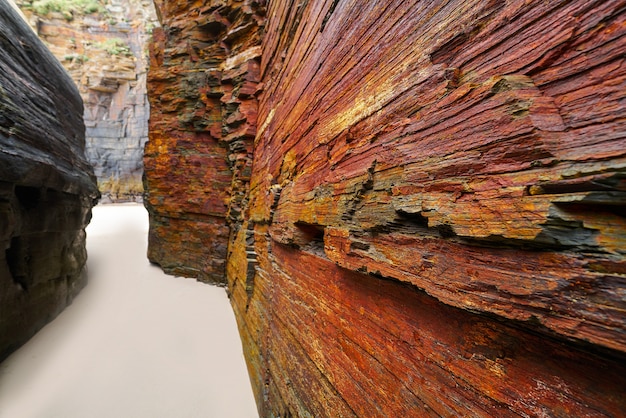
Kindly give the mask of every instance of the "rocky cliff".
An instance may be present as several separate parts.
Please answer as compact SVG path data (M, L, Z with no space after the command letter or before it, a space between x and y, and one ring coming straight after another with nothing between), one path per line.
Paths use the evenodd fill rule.
M205 1L202 6L172 0L159 2L164 28L153 48L152 104L164 113L153 121L145 161L152 226L151 251L173 271L218 277L223 261L261 416L621 416L626 408L626 235L625 205L626 151L625 86L626 9L621 1L440 1L274 1L269 3L252 1ZM233 125L244 131L238 166L229 137ZM249 177L250 141L254 135L253 160Z
M86 0L81 2L73 0L52 1L48 0L19 0L18 4L27 15L32 26L67 70L78 87L84 102L84 118L86 126L87 158L94 167L103 201L142 200L143 149L147 138L149 111L146 88L146 81L148 61L147 44L152 29L157 22L153 4L147 0Z
M85 229L98 193L93 172L84 155L84 125L82 119L83 108L78 91L62 67L8 2L4 1L0 3L0 360L25 341L63 309L85 283Z
M169 273L198 278L203 281L225 284L225 265L230 229L234 232L242 222L250 175L253 140L256 132L257 101L255 95L259 76L260 48L259 32L264 20L264 9L256 2L225 2L217 1L184 4L166 1L156 1L163 27L154 30L149 75L149 95L152 112L150 120L150 139L145 148L145 203L150 215L149 259Z

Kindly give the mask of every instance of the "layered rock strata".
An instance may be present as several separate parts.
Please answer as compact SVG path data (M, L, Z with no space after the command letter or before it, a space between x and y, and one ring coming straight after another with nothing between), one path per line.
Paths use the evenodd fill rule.
M82 119L83 108L79 93L63 68L9 3L4 1L0 3L0 360L24 342L68 305L85 283L85 227L89 221L98 194L93 170L84 157L84 125Z
M626 10L620 1L497 2L343 1L278 1L268 3L260 56L256 132L249 192L235 202L242 216L222 223L232 198L229 175L197 160L197 149L207 150L203 161L226 158L226 148L204 149L223 133L225 119L198 89L183 90L192 74L200 79L231 60L230 51L210 43L201 48L191 47L201 28L229 28L228 23L202 23L219 8L238 7L243 11L258 2L214 1L201 11L173 1L161 5L168 19L153 61L164 66L184 56L186 66L172 67L157 82L160 98L171 106L170 122L157 125L145 163L157 168L147 176L152 213L168 213L154 224L160 254L169 254L171 264L224 257L214 246L230 233L225 271L261 416L620 416L626 408L626 231L625 210L626 146L624 108L626 80L623 53L626 43ZM189 202L203 202L203 193L219 196L221 214L201 218ZM194 122L212 135L203 136L178 128L192 113L202 118ZM247 32L251 42L257 41L257 32ZM228 229L209 236L217 225ZM218 273L198 263L192 267Z
M204 281L225 284L225 263L231 224L235 232L242 220L251 168L252 145L256 129L257 102L255 96L259 76L260 52L259 31L263 24L263 7L255 1L229 2L215 1L185 4L156 1L163 27L154 30L149 77L149 95L152 112L150 119L150 139L145 148L145 203L150 215L149 259L169 273L197 278Z
M69 4L64 11L41 7L40 2L29 0L20 0L19 4L29 18L30 24L67 70L78 87L84 102L84 118L86 126L87 158L94 167L103 201L138 201L142 199L143 150L148 138L149 103L147 98L146 83L148 62L147 45L151 30L157 22L153 4L146 0L119 0L93 1L93 9L82 10Z

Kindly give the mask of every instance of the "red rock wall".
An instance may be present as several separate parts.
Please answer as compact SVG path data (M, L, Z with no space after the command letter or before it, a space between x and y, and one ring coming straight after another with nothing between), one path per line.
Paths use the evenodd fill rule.
M623 1L528 2L428 2L404 1L369 1L270 2L260 70L265 89L260 99L248 228L254 230L258 272L247 283L254 293L240 291L245 262L231 259L230 285L242 330L262 415L327 416L618 416L626 410L625 327L626 221L624 217L626 141L624 133L626 14Z
M251 172L252 145L256 129L256 87L259 75L260 40L259 29L264 24L263 7L254 1L214 1L187 3L160 1L156 3L163 28L155 29L151 52L151 64L148 77L151 108L149 141L146 146L144 162L145 174L146 206L150 214L149 259L158 264L167 272L225 285L225 262L231 223L235 222L233 230L242 219L242 201L247 194L247 186Z
M626 202L625 78L626 9L621 1L467 1L461 2L381 1L278 1L269 2L261 52L258 116L250 184L238 183L250 193L236 202L244 217L231 218L226 275L261 416L621 416L626 409ZM212 175L210 165L204 163L201 177L177 155L204 144L179 124L197 100L176 85L188 75L178 70L176 75L157 79L172 113L152 134L154 155L148 154L146 163L161 167L152 204L155 212L188 216L186 202L203 191L224 194L223 217L231 195L219 187L229 181ZM200 252L206 260L215 257L214 241L194 219L191 231L157 222L161 237L197 233L209 243L186 252L179 242L160 246L172 259ZM167 56L187 57L189 49L178 31L171 31L159 51L166 71L174 71ZM189 8L168 2L191 28ZM198 116L216 129L226 118ZM224 48L213 60L227 63L230 52ZM212 45L201 50L209 57Z

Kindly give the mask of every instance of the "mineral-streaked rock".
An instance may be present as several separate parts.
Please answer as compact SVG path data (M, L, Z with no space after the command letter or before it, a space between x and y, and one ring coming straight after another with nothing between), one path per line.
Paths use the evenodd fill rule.
M621 416L626 408L626 202L625 82L626 12L620 1L368 1L269 2L261 52L258 113L251 181L236 210L244 216L232 220L227 258L228 283L261 416ZM182 200L215 192L228 201L230 195L207 169L195 174L195 160L180 158L208 142L168 130L175 114L219 135L222 119L209 112L211 95L193 94L172 81L201 76L204 67L192 64L214 60L208 74L224 62L224 50L188 47L202 27L220 33L229 25L223 14L211 14L225 4L243 10L261 2L214 1L200 10L174 0L161 2L169 17L161 48L153 51L165 68L157 86L173 116L160 125L145 163L159 168L151 210L190 220ZM202 241L216 243L193 223L176 223L159 251L186 266L185 253L202 260ZM199 244L190 252L178 241L193 235ZM185 56L186 67L169 66L173 59ZM156 224L162 238L168 236L167 224ZM216 257L215 249L206 246L204 259Z
M256 89L259 76L260 39L259 28L264 24L263 9L257 2L235 2L179 3L157 1L163 27L154 30L149 77L149 96L151 104L150 138L145 151L145 203L150 215L149 259L169 273L199 278L204 281L225 284L225 262L230 231L236 232L243 218L243 208L246 204L251 166L252 145L256 128Z
M64 308L85 283L85 227L98 194L93 170L84 157L84 125L82 119L82 104L78 91L62 67L8 2L4 1L0 3L0 360L23 343Z
M62 63L77 85L85 104L84 117L86 128L86 154L95 171L104 201L142 200L143 149L148 135L149 106L146 89L146 81L148 61L147 42L150 36L149 32L156 22L156 14L152 2L144 0L108 0L103 2L99 12L84 15L77 10L70 10L64 14L56 13L37 14L40 8L34 7L31 0L19 0L18 3L28 17L31 24L41 38Z

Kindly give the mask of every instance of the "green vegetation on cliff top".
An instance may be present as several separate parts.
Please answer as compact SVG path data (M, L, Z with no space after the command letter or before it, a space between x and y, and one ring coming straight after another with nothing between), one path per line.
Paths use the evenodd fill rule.
M37 0L29 2L24 2L24 6L31 8L36 13L44 16L53 12L61 13L70 17L75 14L81 15L99 13L104 13L106 10L102 3L98 0Z
M132 53L126 41L120 38L111 38L103 42L99 42L93 45L99 49L104 50L111 55L119 55L132 56Z

